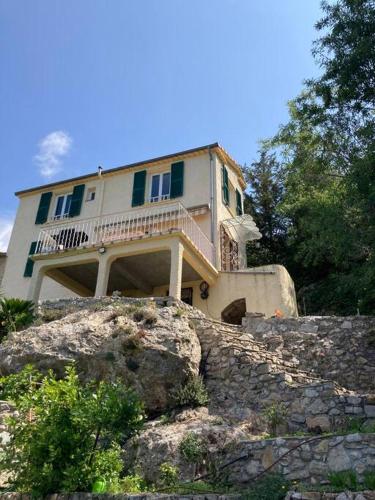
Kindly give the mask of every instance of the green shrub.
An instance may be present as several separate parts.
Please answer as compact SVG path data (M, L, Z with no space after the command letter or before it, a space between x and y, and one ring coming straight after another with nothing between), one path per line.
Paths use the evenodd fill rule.
M285 424L286 422L287 409L283 403L274 403L264 409L262 413L267 422L268 430L271 437L275 437L277 433L277 429L279 425Z
M33 302L16 298L2 298L0 301L0 338L4 337L8 333L18 331L23 329L30 325L35 319Z
M160 465L159 470L160 473L159 478L160 485L164 487L173 487L177 485L178 481L179 471L178 467L173 465L169 463L164 463Z
M371 490L375 490L375 471L366 471L363 476L363 483L366 489Z
M243 497L247 500L280 500L284 499L291 483L285 479L282 475L278 474L268 474L259 480L249 489Z
M188 432L183 438L179 445L179 451L184 460L188 463L197 464L201 464L207 454L207 448L206 443L203 439L193 432Z
M181 386L172 394L172 398L175 406L180 408L189 407L196 408L194 407L205 406L208 404L209 400L208 394L202 378L201 376L195 376L190 378L185 385Z
M84 491L90 491L93 487L109 489L111 484L118 482L123 465L117 441L130 437L142 426L143 412L142 406L134 392L119 383L91 383L84 385L80 383L74 367L67 367L65 378L58 380L51 372L44 377L29 365L21 373L0 379L2 393L14 401L19 414L9 420L10 442L5 446L3 455L0 459L0 468L10 474L9 481L11 490L29 493L35 497L43 497L49 493Z
M147 491L147 485L144 479L138 474L134 474L132 475L128 475L124 477L119 481L119 485L117 489L112 492L116 493L118 492L129 493L138 493L142 492Z
M340 490L344 490L347 489L355 492L358 488L358 482L356 474L353 470L345 470L347 471L334 472L328 475L328 479L331 485Z
M133 314L133 319L137 322L144 321L145 324L150 326L156 323L158 318L158 317L157 313L154 308L150 307L143 307L136 310Z

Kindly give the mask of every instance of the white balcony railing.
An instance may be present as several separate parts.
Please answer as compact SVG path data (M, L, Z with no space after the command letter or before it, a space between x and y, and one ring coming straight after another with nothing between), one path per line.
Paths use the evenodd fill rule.
M215 265L214 254L214 247L184 206L180 202L163 207L154 207L113 214L106 216L87 219L77 222L63 220L42 230L39 235L37 250L37 254L49 254L72 249L85 248L95 245L105 244L113 242L129 241L178 231L183 232L211 264Z

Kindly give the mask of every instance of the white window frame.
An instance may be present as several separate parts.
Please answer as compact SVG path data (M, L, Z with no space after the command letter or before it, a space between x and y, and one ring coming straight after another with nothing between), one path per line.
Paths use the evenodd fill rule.
M54 220L60 220L68 217L68 214L64 214L68 198L68 196L72 196L73 192L68 192L70 193L65 193L57 194L56 197L54 210L52 218ZM60 197L64 197L63 206L62 205L61 215L56 215L57 205L58 207L58 201Z
M168 170L163 172L152 174L151 177L149 195L149 201L152 203L168 200L170 199L171 181L171 172L172 171ZM170 175L169 189L169 193L165 195L162 195L163 177L166 173ZM153 177L156 177L154 176L159 176L159 186L158 195L157 197L153 197L152 195Z
M90 188L88 188L87 192L86 201L88 202L95 201L96 195L96 188L94 187ZM94 198L91 198L92 194L94 194Z

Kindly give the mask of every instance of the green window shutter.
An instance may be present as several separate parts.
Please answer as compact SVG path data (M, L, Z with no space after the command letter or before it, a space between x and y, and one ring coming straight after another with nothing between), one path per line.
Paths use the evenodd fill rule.
M32 259L28 258L26 264L24 272L24 277L31 277L33 272L34 262ZM30 246L29 255L33 255L36 253L37 241L33 241Z
M69 212L69 217L72 217L80 215L83 198L85 187L84 183L80 185L78 185L74 186L72 196Z
M183 196L184 173L184 162L180 161L175 163L171 165L171 184L170 197L171 199Z
M225 205L229 205L229 187L228 176L228 172L225 166L223 164L222 169L222 185L223 197L223 201Z
M145 201L145 196L146 174L146 170L135 172L134 177L133 184L132 205L133 207L143 205Z
M236 211L237 215L242 215L243 213L242 203L242 199L240 191L237 188L236 191Z
M46 192L41 195L38 209L36 217L35 224L42 224L47 221L50 204L52 196L52 192Z

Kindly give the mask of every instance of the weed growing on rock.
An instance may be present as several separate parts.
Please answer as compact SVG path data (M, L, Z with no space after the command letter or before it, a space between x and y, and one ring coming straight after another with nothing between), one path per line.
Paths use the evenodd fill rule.
M177 308L174 313L174 317L178 317L179 318L183 317L185 311L182 309L181 308Z
M363 476L363 480L364 486L366 489L373 490L375 491L375 471L366 471Z
M268 474L256 482L242 497L246 500L280 500L284 499L291 483L285 479L281 474Z
M24 329L30 325L31 325L35 318L33 302L16 298L2 298L0 301L0 339L10 332L15 332Z
M140 493L149 490L145 481L139 474L134 474L132 475L128 475L122 478L114 488L112 488L110 492L117 493L121 492L126 493Z
M282 425L286 423L287 409L283 403L274 403L265 408L262 413L267 422L269 432L271 437L276 437L277 433L278 426Z
M202 463L204 459L207 454L207 447L206 443L203 439L193 432L189 432L183 438L179 445L179 451L184 460L188 463L194 464L198 464Z
M328 475L328 479L333 487L337 488L339 490L343 490L348 489L355 492L358 488L358 482L357 477L355 471L351 470L345 470L347 471L334 472Z
M158 318L157 312L152 308L148 307L143 307L133 313L133 320L137 322L144 321L145 324L150 326L155 324L157 322Z
M173 465L169 463L164 463L160 465L159 470L159 482L162 487L173 487L177 485L178 481L179 474L179 470L178 467Z
M205 406L209 403L209 398L202 376L195 376L190 378L185 385L181 386L172 394L172 398L174 403L176 407L180 408L189 407L196 408L194 407Z

